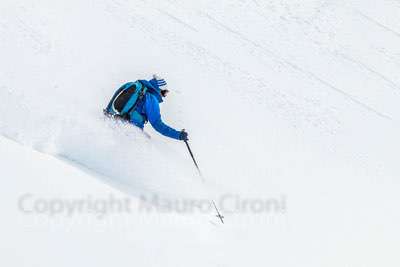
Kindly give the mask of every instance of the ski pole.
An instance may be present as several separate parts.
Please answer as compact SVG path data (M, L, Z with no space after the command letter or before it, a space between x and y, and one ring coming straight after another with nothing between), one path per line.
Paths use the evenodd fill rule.
M192 159L199 173L203 180L203 177L199 167L194 156L187 140L184 141L186 145Z
M192 159L196 167L203 182L204 182L204 177L203 177L200 169L198 165L191 149L187 140L184 141L186 145ZM216 217L218 217L222 223L223 225L224 223L224 216L220 214L220 213L214 201L212 200L211 202L215 209L217 213Z
M220 213L214 201L212 201L212 203L217 213L216 217L219 218L222 223L223 225L224 223L224 216L220 214Z

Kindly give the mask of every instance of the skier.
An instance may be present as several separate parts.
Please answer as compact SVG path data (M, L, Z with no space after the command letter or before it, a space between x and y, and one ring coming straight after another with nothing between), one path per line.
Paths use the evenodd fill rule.
M120 87L115 93L104 112L106 116L126 121L142 129L148 121L156 131L165 136L178 140L188 141L188 133L184 130L178 131L168 126L162 121L161 117L159 104L163 102L163 98L165 98L169 92L166 81L155 74L151 80L139 80L135 82L129 82Z

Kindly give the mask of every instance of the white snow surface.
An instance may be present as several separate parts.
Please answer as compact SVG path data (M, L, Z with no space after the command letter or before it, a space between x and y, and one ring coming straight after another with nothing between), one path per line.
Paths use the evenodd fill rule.
M311 267L330 266L399 266L400 224L399 140L400 106L400 1L338 0L200 1L102 0L96 1L2 0L0 4L0 155L2 177L0 191L0 266L297 266ZM133 207L140 206L142 195L156 195L166 200L187 199L214 199L219 204L223 196L238 196L242 199L278 199L285 204L280 212L225 212L225 225L220 224L213 213L144 212L134 207L129 213L118 213L101 216L88 212L68 216L64 214L28 213L21 208L21 201L29 206L35 199L72 201L78 199L106 199L111 196L120 199L129 198ZM115 90L124 82L150 78L153 73L159 73L167 80L171 92L162 105L163 120L177 129L187 128L193 150L204 175L205 183L201 181L183 143L159 135L147 125L148 139L136 128L107 120L103 117L102 110Z

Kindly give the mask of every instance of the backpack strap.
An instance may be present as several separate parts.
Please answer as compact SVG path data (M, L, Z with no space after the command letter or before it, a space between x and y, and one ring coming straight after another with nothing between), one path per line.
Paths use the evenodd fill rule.
M136 86L135 91L131 96L123 108L120 113L121 115L128 114L131 109L135 106L135 104L137 101L139 93L140 92L138 91L142 89L142 85L138 82L135 82L134 84L135 88Z
M134 85L134 83L132 82L128 82L120 87L114 94L110 101L105 110L109 115L113 115L118 114L118 112L114 110L113 106L116 99L122 92L128 89Z
M107 108L103 110L105 115L118 118L129 121L131 116L139 104L143 99L148 89L148 88L139 81L134 82L130 82L120 87L114 95L107 107ZM114 109L114 102L122 92L129 89L135 85L136 92L133 94L125 105L123 109L119 112Z
M148 89L147 87L142 84L142 83L138 81L136 84L138 92L137 98L135 99L135 103L126 111L126 115L127 113L130 117L130 114L136 109L138 105L143 99ZM126 107L125 107L123 111L124 111ZM127 105L128 106L129 102Z

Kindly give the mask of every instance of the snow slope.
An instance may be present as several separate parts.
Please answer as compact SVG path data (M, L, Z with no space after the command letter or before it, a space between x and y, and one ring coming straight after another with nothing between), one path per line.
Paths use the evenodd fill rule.
M221 242L215 239L216 229L202 227L198 223L183 216L168 214L161 215L141 212L134 208L141 205L136 198L132 198L110 187L98 182L91 176L63 162L48 156L20 146L13 142L1 137L0 144L3 177L11 181L1 191L2 200L0 206L3 213L0 231L2 239L0 244L2 265L19 266L111 266L130 266L139 262L147 266L183 266L185 262L178 263L167 259L178 258L183 253L191 257L197 257L197 252L189 248L196 246L205 251L209 250L202 240L205 235L211 243ZM117 201L129 199L131 212L114 208L105 214L98 203L98 208L77 210L68 214L64 208L64 213L58 206L39 208L42 212L34 213L36 203L46 199L49 204L59 201L70 202L91 199L92 203L108 200L111 196ZM209 257L204 257L196 261L200 264L206 264L210 261ZM158 248L159 258L153 258L153 251ZM168 246L170 240L176 240L175 246Z
M41 232L58 243L67 240L67 249L76 249L74 242L80 242L81 234L101 226L102 221L92 220L87 228L70 228L62 223L55 235L49 228L32 226L32 221L15 210L15 199L21 196L13 189L21 186L40 195L50 192L83 195L97 187L100 195L109 190L130 195L135 202L143 194L156 194L167 199L188 197L218 199L227 194L239 195L243 199L285 198L286 207L283 213L254 214L239 212L226 214L227 224L222 228L210 223L211 215L195 214L184 216L177 214L141 216L144 223L121 231L114 220L101 237L92 235L83 239L88 245L73 254L81 262L74 265L86 265L98 254L98 261L105 265L117 257L116 265L138 264L148 266L221 266L264 265L289 266L397 266L400 262L395 250L400 243L398 201L400 169L398 165L400 108L398 104L400 97L400 4L395 0L375 1L272 0L268 1L137 1L115 0L87 1L19 1L3 0L0 5L0 134L41 153L30 151L2 138L0 147L6 175L16 179L5 179L1 199L5 211L4 216L12 221L0 229L9 233L1 247L12 244L6 251L14 250L22 242L36 243ZM149 141L136 129L104 120L101 111L113 91L123 82L147 77L156 72L165 76L172 90L162 107L164 119L174 127L188 129L193 148L207 181L202 184L194 169L183 144L165 138L148 129L153 138ZM2 260L10 266L31 266L36 264L16 262L30 250L26 247ZM36 260L46 266L54 265L54 259L35 253ZM69 255L43 242L35 248L48 248L50 254ZM45 172L29 169L31 162L50 169ZM140 253L130 255L130 245ZM173 220L165 222L163 216L172 216ZM14 219L30 227L23 229ZM21 236L14 244L11 235ZM69 229L74 235L63 234Z

